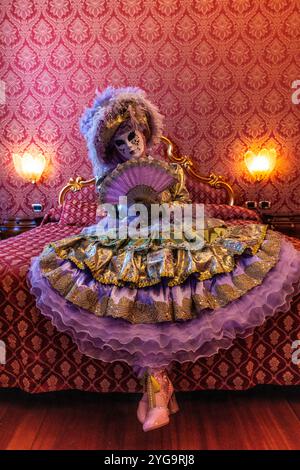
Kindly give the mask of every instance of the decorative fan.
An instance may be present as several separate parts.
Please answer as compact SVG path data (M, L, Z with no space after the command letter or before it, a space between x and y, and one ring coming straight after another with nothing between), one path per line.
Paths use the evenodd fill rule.
M128 205L135 203L151 204L159 201L159 194L170 187L178 180L174 169L169 165L164 162L159 161L149 157L135 158L118 165L109 176L107 176L101 185L99 195L101 203L106 203L119 204L119 198L122 196L127 196L127 201Z

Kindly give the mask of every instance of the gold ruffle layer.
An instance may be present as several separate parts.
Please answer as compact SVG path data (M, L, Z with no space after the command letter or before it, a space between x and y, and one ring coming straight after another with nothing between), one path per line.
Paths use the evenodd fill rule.
M266 234L267 226L260 224L250 224L245 226L214 227L206 230L206 237L207 241L201 250L189 250L187 241L163 240L147 238L118 240L82 235L72 236L50 244L58 257L72 261L80 270L89 269L94 279L103 284L112 284L119 287L126 286L134 288L152 286L161 282L162 277L168 278L168 285L173 286L181 284L192 274L198 274L199 280L206 280L217 274L233 271L235 264L235 256L245 252L253 255L257 252Z
M46 246L40 258L40 266L43 276L47 278L53 288L67 300L79 307L83 308L98 316L105 316L124 319L133 323L154 323L168 321L188 320L194 318L200 310L207 308L212 309L223 307L232 301L237 299L254 287L261 284L266 275L276 264L279 257L281 242L280 236L275 232L269 230L262 246L256 250L256 256L260 259L247 266L242 274L234 275L234 271L230 277L231 283L215 286L216 291L214 295L205 288L202 295L187 293L181 303L158 301L154 301L149 305L133 300L125 295L116 303L112 295L110 294L99 299L98 294L90 285L77 285L73 274L65 272L56 253L51 245ZM113 285L111 289L117 289Z
M188 297L183 298L182 303L158 301L153 301L151 305L141 303L124 296L116 303L112 296L103 296L100 300L96 291L88 285L77 285L72 273L67 274L60 265L61 262L51 247L46 248L40 262L41 269L43 276L47 278L53 288L68 301L98 316L106 316L123 319L135 323L155 323L167 321L189 320L195 317L198 311L205 308L214 309L223 307L232 301L237 299L254 287L261 284L266 275L276 264L279 256L281 241L277 233L269 230L266 239L256 255L259 259L246 268L243 274L230 276L231 283L215 287L217 293L213 295L209 290L204 290L202 295L188 293Z

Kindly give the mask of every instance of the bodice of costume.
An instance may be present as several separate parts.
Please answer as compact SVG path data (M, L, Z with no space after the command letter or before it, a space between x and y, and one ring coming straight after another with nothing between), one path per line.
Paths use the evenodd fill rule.
M184 172L182 168L179 164L175 163L170 163L174 167L177 178L177 183L172 186L168 189L162 192L161 197L161 203L167 203L172 202L176 205L178 205L192 202L188 191L185 185L185 179Z

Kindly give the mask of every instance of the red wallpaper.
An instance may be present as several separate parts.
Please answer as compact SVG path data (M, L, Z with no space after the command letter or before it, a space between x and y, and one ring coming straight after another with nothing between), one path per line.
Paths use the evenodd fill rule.
M198 162L203 173L217 172L226 176L239 194L239 202L255 197L257 191L262 199L271 199L276 209L300 210L300 106L292 103L292 82L300 78L300 0L35 0L0 0L0 78L6 83L6 103L0 106L1 131L0 148L0 204L2 215L31 215L31 202L41 202L48 208L56 202L59 189L72 176L79 174L87 178L91 176L91 166L87 158L85 142L79 133L78 120L84 108L92 99L96 87L138 85L145 89L166 116L166 133L178 143L182 151ZM277 169L270 180L259 185L253 185L246 174L242 159L245 151L262 145L275 146L279 155ZM13 152L21 152L30 149L43 151L49 162L46 174L36 186L23 182L15 173L11 156Z

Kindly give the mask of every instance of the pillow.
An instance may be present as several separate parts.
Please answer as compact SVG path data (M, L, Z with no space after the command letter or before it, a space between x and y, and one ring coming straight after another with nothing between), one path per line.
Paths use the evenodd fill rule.
M190 176L186 180L186 185L193 202L197 203L212 204L226 205L227 198L228 196L226 190L223 188L218 189L201 182Z
M252 220L257 222L261 221L259 214L252 210L239 206L230 206L226 204L205 204L205 215L212 217L219 218L223 220L239 219L240 220Z
M61 216L59 222L60 225L90 226L96 223L97 199L97 195L96 191L95 186L87 186L78 191L70 191L66 194L64 202L62 208Z
M53 207L45 214L41 223L41 226L45 225L45 224L53 222L58 222L60 219L62 210L62 206L56 206L58 207Z

